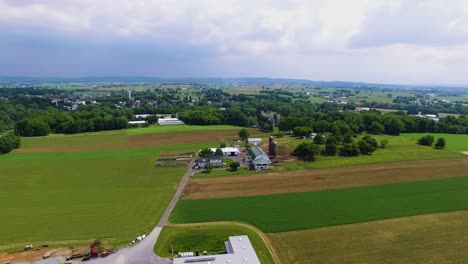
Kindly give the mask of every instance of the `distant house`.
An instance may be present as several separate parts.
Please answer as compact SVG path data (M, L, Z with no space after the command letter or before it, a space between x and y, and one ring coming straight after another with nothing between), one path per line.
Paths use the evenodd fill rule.
M158 124L162 126L169 125L182 125L185 123L177 118L159 118L158 120Z
M262 143L262 139L260 138L248 138L247 141L248 144L256 146L261 144Z
M230 147L224 147L226 148L221 148L222 151L224 156L239 156L241 153L239 149L240 148ZM211 150L214 154L215 153L217 148L211 148Z
M268 156L263 149L257 146L254 146L249 149L248 150L248 156L246 156L244 162L249 163L251 168L257 170L261 170L268 169L271 162Z
M133 125L145 124L147 122L145 121L129 121L128 124Z
M215 167L220 167L224 165L223 158L224 157L218 156L212 156L208 158L199 158L196 160L195 161L195 168L204 168L206 164L211 164Z

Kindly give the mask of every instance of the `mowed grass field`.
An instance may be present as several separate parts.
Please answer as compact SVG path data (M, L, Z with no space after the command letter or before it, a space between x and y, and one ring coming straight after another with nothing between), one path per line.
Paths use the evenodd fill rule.
M173 195L181 178L187 170L187 166L163 167L153 167L160 152L191 151L220 144L215 138L206 139L205 134L217 129L206 131L193 131L190 140L195 143L177 143L177 138L172 141L170 145L160 145L159 142L165 140L167 135L173 135L181 132L149 134L136 136L141 144L131 148L114 148L123 140L128 144L133 144L132 135L126 135L126 131L120 131L66 135L52 135L47 137L23 138L23 147L17 151L4 155L0 155L0 251L20 250L26 244L48 244L52 246L88 243L95 239L103 239L114 245L126 244L137 236L150 231L156 224ZM234 136L238 130L230 130ZM63 148L67 151L55 151ZM163 137L153 137L159 134Z
M456 151L468 151L468 135L466 134L453 134L433 133L406 133L401 135L406 138L407 138L416 144L418 139L426 135L430 135L434 136L434 137L435 142L438 138L444 138L446 142L446 148L447 150Z
M318 155L314 162L306 163L294 161L290 162L285 162L283 166L287 167L290 170L313 168L329 168L378 163L382 163L402 161L421 160L446 159L459 158L465 156L459 152L451 145L455 145L463 141L462 146L468 144L468 135L449 135L446 137L447 145L447 149L440 150L425 146L418 145L417 140L411 139L415 135L407 134L402 134L401 136L371 135L379 141L385 139L389 142L385 149L379 149L371 155L360 155L356 157L346 157L334 156L330 157ZM305 140L287 136L287 137L277 139L278 144L285 144L293 149ZM455 138L449 137L454 136Z
M167 257L173 257L172 254L171 244L175 254L179 252L194 252L199 249L200 252L207 251L209 255L216 254L222 254L226 253L226 248L224 242L228 240L229 236L243 235L247 235L252 244L261 263L266 264L273 264L275 263L269 250L262 238L252 229L240 224L215 224L211 225L176 226L172 226L164 227L155 247L155 251L158 256Z
M277 250L281 263L314 263L333 264L337 263L350 264L371 264L380 263L393 264L410 263L441 264L466 263L468 258L468 252L465 247L468 243L468 211L458 211L454 212L442 213L399 218L355 224L296 231L267 234Z
M354 223L447 211L468 209L468 177L458 177L454 178L392 184L361 187L310 192L244 197L198 200L180 200L170 218L172 223L182 223L218 221L243 221L252 224L265 232L278 232Z

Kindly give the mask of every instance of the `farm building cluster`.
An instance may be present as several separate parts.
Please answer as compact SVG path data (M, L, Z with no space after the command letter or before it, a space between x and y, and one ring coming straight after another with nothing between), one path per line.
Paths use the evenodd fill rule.
M240 146L235 146L220 148L209 148L214 155L207 157L202 157L195 160L194 168L200 169L204 168L207 164L211 164L214 167L221 167L225 165L224 158L229 158L240 163L245 167L255 170L262 170L269 169L271 164L271 159L276 157L277 142L275 142L272 136L269 139L268 150L268 154L260 146L262 142L262 138L247 138L246 143L250 146L243 151L242 152ZM219 151L219 149L223 153L222 157Z
M261 264L252 245L247 235L243 235L241 236L231 236L228 241L225 241L226 250L226 254L211 255L191 256L185 256L188 254L179 254L183 257L175 258L173 260L173 264L184 264L188 263L213 264L239 263L250 264Z

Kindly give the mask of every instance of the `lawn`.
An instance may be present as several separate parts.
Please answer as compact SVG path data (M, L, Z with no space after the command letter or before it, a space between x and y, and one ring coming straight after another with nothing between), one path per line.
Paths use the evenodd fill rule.
M229 236L243 235L247 235L253 246L261 263L266 264L273 264L275 263L268 248L260 236L253 230L242 225L230 224L216 224L212 225L202 225L186 227L164 227L155 247L155 251L158 256L167 257L172 257L171 244L176 255L179 252L194 252L198 249L200 252L207 251L209 255L226 253L226 248L224 242L228 240Z
M337 263L350 264L365 264L384 263L389 264L412 263L438 264L459 263L465 263L468 258L466 247L468 240L468 211L457 211L453 212L415 216L363 223L289 232L269 234L274 247L278 249L278 253L281 263L312 263L333 264Z
M180 200L170 218L170 222L181 223L220 221L243 221L253 224L265 232L278 232L319 227L354 223L447 211L468 209L468 177L460 177L456 178L392 184L310 192L281 194L245 197L199 200Z
M434 136L435 141L439 138L443 137L446 141L446 148L447 150L456 151L468 151L468 135L466 134L452 134L432 133L404 133L406 134L402 134L402 136L410 140L415 144L416 144L418 139L426 135L430 135Z

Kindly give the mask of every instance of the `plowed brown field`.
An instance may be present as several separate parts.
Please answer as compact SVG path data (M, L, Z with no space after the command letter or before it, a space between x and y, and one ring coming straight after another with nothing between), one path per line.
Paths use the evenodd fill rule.
M185 191L183 199L206 199L228 197L250 196L281 193L315 191L319 190L345 188L362 186L405 182L462 176L468 176L468 158L461 159L436 160L403 162L398 162L381 164L356 166L341 168L314 170L308 170L262 174L256 175L191 180Z

